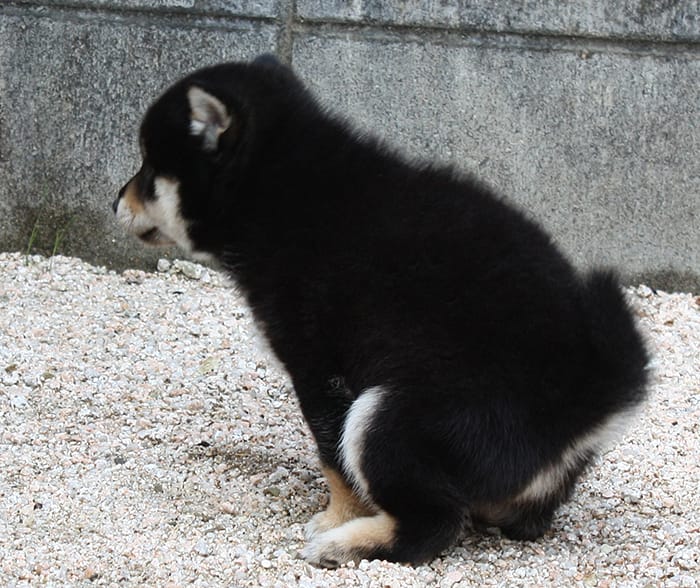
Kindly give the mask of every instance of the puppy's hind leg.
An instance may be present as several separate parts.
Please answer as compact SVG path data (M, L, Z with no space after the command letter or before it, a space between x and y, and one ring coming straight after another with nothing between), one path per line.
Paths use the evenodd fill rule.
M471 512L473 522L481 526L498 526L506 537L516 540L534 540L545 534L551 525L554 514L558 507L569 499L576 482L594 456L594 449L600 442L599 435L588 435L568 448L556 459L538 471L518 494L499 503L485 503L472 505Z
M488 527L499 527L504 536L510 539L532 541L542 537L550 528L553 516L559 502L554 500L517 503L505 501L497 504L485 504L473 505L471 512L472 522L476 529L482 530Z

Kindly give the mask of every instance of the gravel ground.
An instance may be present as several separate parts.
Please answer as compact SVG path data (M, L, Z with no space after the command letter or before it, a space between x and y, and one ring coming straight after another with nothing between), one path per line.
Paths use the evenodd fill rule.
M493 535L469 534L441 558L420 567L366 561L333 571L315 569L297 557L304 542L304 523L325 504L325 488L312 443L286 379L257 340L248 310L220 273L187 262L161 263L157 274L134 271L115 273L66 257L43 258L0 253L0 585L304 586L439 587L494 586L698 586L700 579L700 298L687 294L666 294L641 286L627 291L655 354L652 396L639 420L584 478L571 502L561 510L549 535L535 543L518 543Z

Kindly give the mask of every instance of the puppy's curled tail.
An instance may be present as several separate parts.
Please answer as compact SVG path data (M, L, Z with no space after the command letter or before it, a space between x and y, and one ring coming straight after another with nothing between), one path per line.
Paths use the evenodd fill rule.
M648 370L649 356L641 335L637 327L631 310L626 302L615 273L609 270L595 270L586 277L586 295L584 303L589 318L590 340L592 344L595 369L594 384L610 412L615 412L636 406L645 399L648 379Z

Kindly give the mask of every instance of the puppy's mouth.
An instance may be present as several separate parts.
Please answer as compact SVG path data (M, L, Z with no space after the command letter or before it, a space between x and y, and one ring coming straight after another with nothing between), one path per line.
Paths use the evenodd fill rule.
M142 232L137 235L140 240L149 245L154 246L168 246L175 245L175 242L166 235L160 231L156 226L146 231Z

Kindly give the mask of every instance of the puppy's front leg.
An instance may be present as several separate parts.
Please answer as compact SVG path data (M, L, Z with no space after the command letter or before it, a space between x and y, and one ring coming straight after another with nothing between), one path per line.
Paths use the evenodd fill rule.
M370 506L363 504L341 472L341 467L338 461L338 449L345 420L353 399L342 378L338 377L324 379L324 386L305 386L300 382L294 383L303 413L317 444L322 464L322 471L328 483L330 495L326 510L314 516L307 526L306 530L308 538L337 527L356 518L375 514Z
M329 502L326 510L317 514L311 519L306 528L307 539L311 539L318 534L338 527L347 522L357 518L369 516L375 514L374 509L362 502L339 472L327 466L322 466L322 471L327 481L329 488Z
M338 448L346 416L353 400L352 393L348 390L342 377L333 376L318 378L307 378L303 379L293 378L294 387L305 419L314 437L322 463L327 468L340 472L341 468L338 462Z

